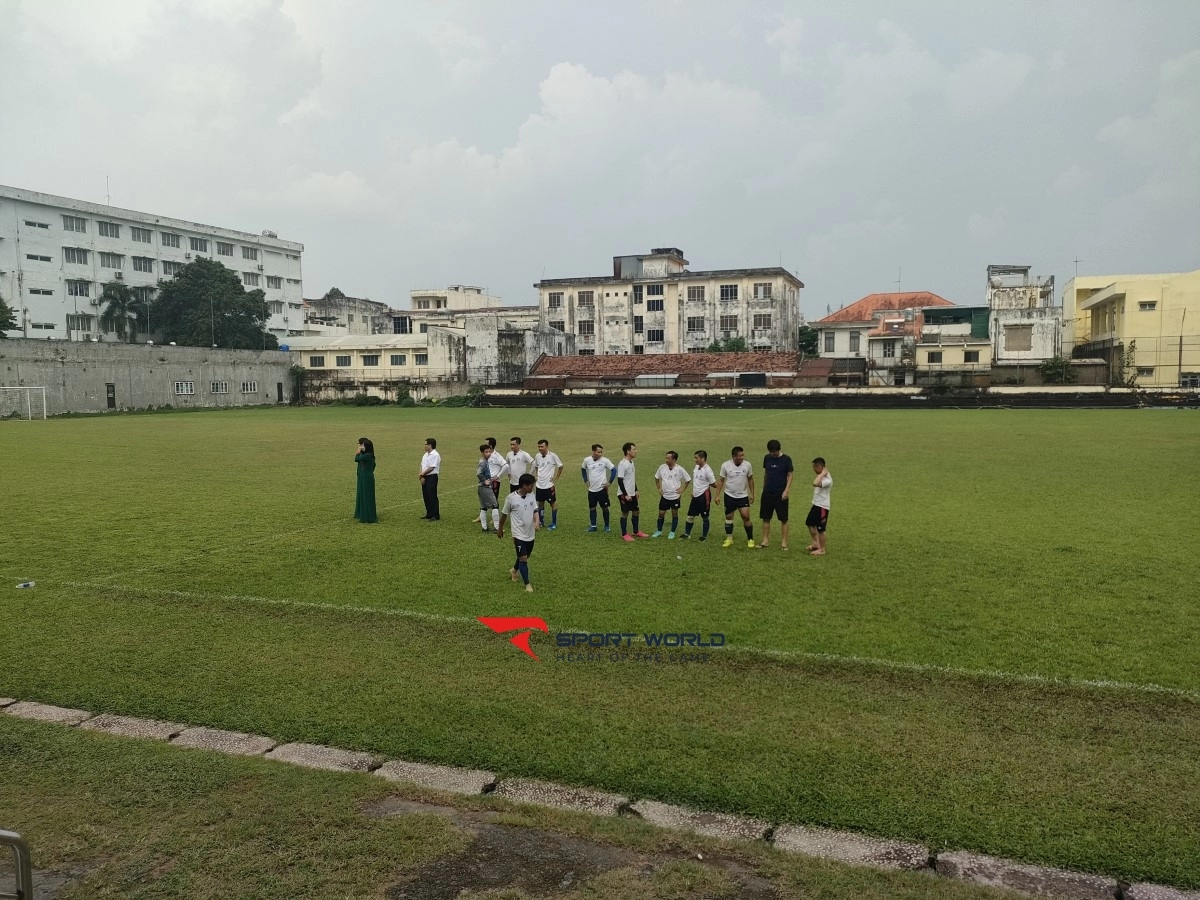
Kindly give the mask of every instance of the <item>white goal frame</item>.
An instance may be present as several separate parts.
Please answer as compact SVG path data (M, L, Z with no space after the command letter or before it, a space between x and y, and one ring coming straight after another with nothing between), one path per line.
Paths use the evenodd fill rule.
M43 420L47 419L46 386L28 386L12 387L0 386L0 395L10 392L18 393L18 405L20 393L25 393L26 419L32 421L35 408L33 402L33 392L40 392L41 398L41 416Z

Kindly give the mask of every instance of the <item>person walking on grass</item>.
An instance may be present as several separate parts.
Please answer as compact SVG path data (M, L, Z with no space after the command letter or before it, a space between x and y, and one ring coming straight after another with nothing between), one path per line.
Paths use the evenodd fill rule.
M557 509L556 484L563 471L563 463L557 455L549 450L549 444L545 438L537 442L538 451L533 458L533 467L536 479L535 496L538 505L540 521L545 522L545 504L549 502L551 510L551 519L547 530L557 530Z
M521 446L521 438L515 436L510 439L510 452L505 456L509 471L509 493L517 490L521 476L530 470L533 465L533 459Z
M497 530L497 538L503 540L505 522L511 520L512 526L511 531L517 561L510 570L511 581L523 580L526 592L533 592L529 574L528 561L533 552L535 534L541 525L534 492L535 477L527 473L520 476L517 489L506 496Z
M812 484L814 488L812 506L806 520L812 541L806 549L813 555L826 555L826 535L830 506L830 495L833 479L826 466L824 458L816 457L812 464L815 475Z
M636 487L635 459L637 454L637 445L627 441L623 446L623 458L617 467L618 494L620 503L622 540L630 542L636 537L646 538L650 535L639 531L639 493ZM628 532L628 518L632 516L633 533Z
M437 441L431 437L426 439L418 477L421 486L426 512L422 519L433 521L440 521L440 508L438 494L438 484L441 461L440 454L436 451Z
M782 453L780 441L772 439L767 444L768 452L763 461L763 482L760 506L760 516L762 523L762 540L759 546L764 549L768 548L772 516L778 516L780 524L781 540L780 550L788 550L789 523L789 498L794 472L794 468L790 456Z
M725 539L721 547L728 548L733 545L734 515L739 511L743 523L749 548L755 548L750 513L750 508L754 498L754 484L752 466L744 457L744 448L737 446L732 448L731 459L722 464L715 492L724 498L725 522Z
M665 460L656 472L655 480L660 496L656 531L650 536L656 538L661 536L667 511L671 512L672 520L667 540L674 540L678 526L681 490L692 480L685 469L677 464L678 454L674 451L668 451L665 456Z
M694 467L691 479L691 499L687 515L684 534L680 538L689 540L696 516L702 517L702 534L698 541L706 541L709 532L710 524L711 489L716 482L716 476L707 461L707 451L699 450L694 453Z
M357 466L357 485L354 518L364 524L377 522L374 472L376 467L373 444L370 439L363 437L358 440L357 452L354 458Z
M608 486L616 478L616 470L611 461L603 455L603 446L597 443L592 445L591 455L584 458L581 468L582 477L588 491L588 502L590 525L586 532L593 533L597 531L597 506L603 510L604 532L610 532L610 504Z

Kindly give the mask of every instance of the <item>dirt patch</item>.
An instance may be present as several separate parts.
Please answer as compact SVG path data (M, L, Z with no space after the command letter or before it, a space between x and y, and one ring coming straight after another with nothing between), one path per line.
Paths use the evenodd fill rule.
M53 870L33 871L33 900L54 900L63 889L86 877L90 869L72 869L68 870ZM15 877L11 865L0 866L0 897L6 894L15 895L16 891Z

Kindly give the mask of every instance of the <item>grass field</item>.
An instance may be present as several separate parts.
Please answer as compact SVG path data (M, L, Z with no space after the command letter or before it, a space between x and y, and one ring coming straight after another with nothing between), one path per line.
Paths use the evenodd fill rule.
M9 591L0 639L0 695L224 727L604 787L635 796L847 828L1146 880L1200 887L1200 639L1194 546L1200 486L1200 421L1192 411L578 411L341 409L129 416L0 423L4 518L0 576L38 581L34 591ZM586 505L576 466L596 439L616 458L625 439L639 443L639 482L652 526L652 474L666 450L707 449L717 465L738 442L756 466L768 438L779 437L803 476L812 455L824 455L835 478L828 557L800 553L808 489L797 488L792 552L719 548L720 523L707 543L623 542L614 534L585 535ZM507 580L512 548L474 529L476 447L486 434L548 439L566 462L558 532L540 534L531 567L537 592L529 597ZM555 630L724 632L731 646L709 665L555 663L551 638L535 636L536 664L473 620L478 615L537 615ZM365 527L353 522L354 440L363 434L376 442L381 523ZM435 435L444 457L441 523L423 523L416 473L424 436Z

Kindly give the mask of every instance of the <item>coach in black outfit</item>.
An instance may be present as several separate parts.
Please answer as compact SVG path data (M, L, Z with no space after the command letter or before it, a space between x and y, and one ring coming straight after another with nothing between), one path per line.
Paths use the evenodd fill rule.
M762 541L759 547L765 549L769 546L770 523L773 515L778 516L781 526L781 550L788 550L788 516L790 489L792 483L794 467L791 458L781 452L780 441L772 439L767 444L768 453L763 460L764 479L760 505L760 517L762 521Z
M440 508L437 490L441 459L436 447L437 443L435 438L426 438L419 477L426 513L422 518L437 522L440 518Z

